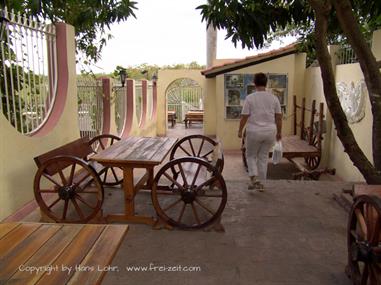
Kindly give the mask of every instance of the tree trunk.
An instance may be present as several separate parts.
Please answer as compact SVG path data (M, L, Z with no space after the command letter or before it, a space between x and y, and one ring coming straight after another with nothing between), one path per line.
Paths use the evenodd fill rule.
M345 151L349 156L351 160L361 173L369 184L381 184L381 176L367 158L357 143L352 131L348 124L346 116L342 109L336 90L334 74L332 69L331 58L328 49L327 36L328 18L331 8L328 1L325 6L320 0L309 0L310 3L315 12L316 18L315 25L316 43L317 57L320 65L323 84L324 94L328 108L331 114L337 131L337 135L342 143Z
M356 19L352 11L353 10L349 0L332 0L334 5L341 28L348 39L357 56L367 86L372 109L373 119L372 133L373 159L375 167L378 171L381 171L381 76L377 62L369 46L363 37Z

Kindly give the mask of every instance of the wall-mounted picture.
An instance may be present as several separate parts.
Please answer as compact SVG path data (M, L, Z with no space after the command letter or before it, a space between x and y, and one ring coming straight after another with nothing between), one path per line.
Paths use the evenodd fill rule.
M283 74L269 74L268 77L268 88L286 88L287 86L287 75Z
M232 89L228 90L228 105L240 105L240 91L235 89Z
M246 96L250 94L255 92L256 90L255 85L253 84L249 84L251 85L247 85L246 88Z
M243 75L241 74L228 74L230 75L225 75L225 88L242 88L243 86Z
M242 110L242 106L227 106L226 109L226 119L239 119Z
M276 88L274 88L270 90L276 97L278 97L279 100L281 105L285 105L285 97L286 97L285 95L286 89Z

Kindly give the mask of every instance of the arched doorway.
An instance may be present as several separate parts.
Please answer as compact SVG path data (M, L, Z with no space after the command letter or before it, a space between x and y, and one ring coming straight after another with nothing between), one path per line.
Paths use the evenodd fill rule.
M181 78L172 82L168 87L166 92L167 102L167 110L176 112L176 122L181 123L184 121L185 115L188 111L195 110L203 110L203 91L200 85L196 81L189 78Z

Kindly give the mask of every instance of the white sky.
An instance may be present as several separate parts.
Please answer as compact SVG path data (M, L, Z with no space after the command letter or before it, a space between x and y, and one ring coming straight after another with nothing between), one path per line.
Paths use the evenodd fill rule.
M146 63L150 65L169 65L181 63L185 64L195 61L201 64L206 64L206 23L201 21L200 11L194 8L206 2L206 0L137 0L137 5L136 18L130 17L124 22L111 26L111 34L115 37L109 40L102 53L102 59L95 65L100 68L92 67L93 71L97 73L102 72L107 73L113 71L118 64L125 67ZM255 50L244 50L239 47L235 48L230 39L224 41L225 33L219 30L217 40L217 58L243 58L246 56L257 54Z

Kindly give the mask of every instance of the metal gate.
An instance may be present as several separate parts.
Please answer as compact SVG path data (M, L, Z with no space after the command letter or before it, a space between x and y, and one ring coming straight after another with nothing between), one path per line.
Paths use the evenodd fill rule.
M195 81L191 79L187 78L182 78L174 81L168 88L166 93L168 105L168 110L176 111L176 118L177 122L181 122L185 119L185 114L190 110L203 110L203 102L202 89L199 84Z

